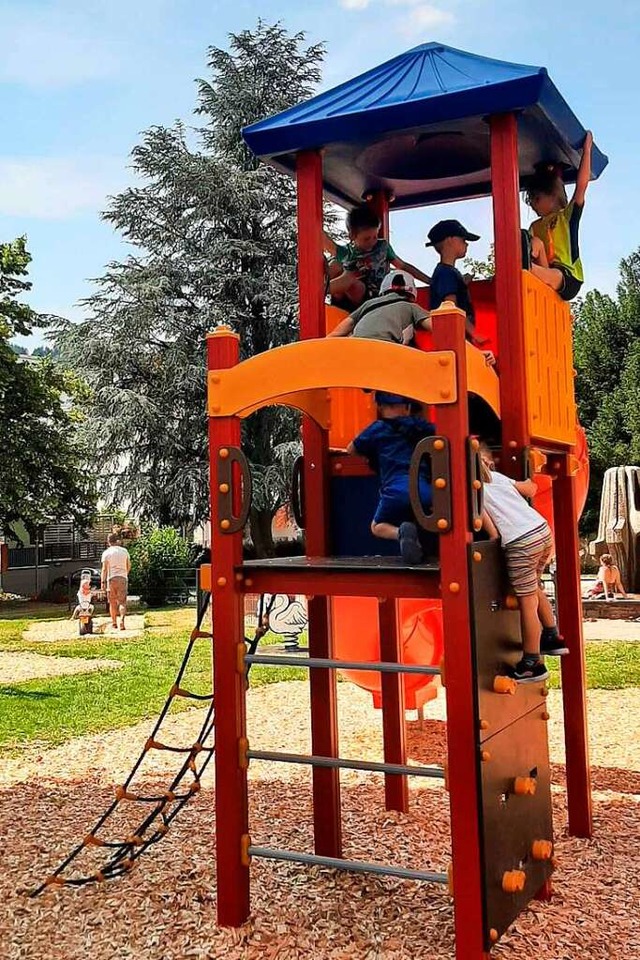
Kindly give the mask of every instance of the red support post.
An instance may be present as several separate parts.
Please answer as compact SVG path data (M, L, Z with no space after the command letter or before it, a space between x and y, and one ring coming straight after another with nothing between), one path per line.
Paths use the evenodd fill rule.
M322 249L323 212L322 159L320 152L298 153L296 170L297 184L299 296L300 304L300 339L324 337L326 333L324 302L324 271ZM326 556L328 551L329 468L327 433L308 418L304 418L302 433L304 450L305 536L307 555ZM316 854L341 858L342 846L339 770L313 767L314 838ZM324 669L311 669L310 674L311 726L312 751L315 755L338 757L337 687L335 671ZM325 597L313 597L308 604L309 626L309 651L311 657L332 658L332 644L329 599Z
M367 197L367 202L372 209L376 212L380 219L380 237L388 240L390 232L389 213L389 196L387 192L379 189Z
M503 454L500 466L501 471L517 478L522 478L523 462L522 453L529 444L524 335L524 320L522 290L522 272L517 122L515 114L493 115L490 120L491 140L491 171L492 175L496 282L496 302L499 357Z
M384 759L385 763L406 764L406 743L404 681L402 675L382 673L381 680ZM379 602L380 659L384 662L400 663L402 661L400 637L398 628L397 605L395 600L387 598ZM408 781L406 775L392 774L385 774L385 805L387 810L395 810L406 813L409 807Z
M457 399L455 403L439 405L436 409L437 432L448 438L450 447L450 462L452 521L450 528L440 536L441 583L445 648L444 657L447 711L448 766L453 864L453 888L456 940L456 960L487 960L484 944L482 853L480 818L481 803L475 679L473 669L471 618L473 614L471 603L468 548L472 540L469 511L469 479L467 473L467 442L469 434L464 319L462 311L453 307L445 311L441 309L433 318L434 349L455 351Z
M556 600L559 629L566 639L570 653L561 659L561 667L566 757L566 768L569 832L577 837L590 837L592 833L591 787L587 722L586 677L580 578L575 482L570 470L571 458L566 454L553 454L550 464L553 477L553 501L557 567L556 582L557 591Z
M248 919L250 908L249 883L249 866L242 854L243 838L248 837L248 810L247 771L240 761L241 738L246 737L246 709L245 674L238 671L238 646L244 643L244 597L236 582L234 569L242 563L242 531L225 534L226 517L221 515L219 466L227 459L226 449L240 446L240 421L234 417L209 417L209 447L211 502L211 548L213 560L212 584L213 668L215 715L215 754L216 858L218 882L217 905L218 923L223 926L239 926ZM226 327L207 336L207 365L209 371L234 366L239 361L239 338ZM237 476L234 496L239 495Z

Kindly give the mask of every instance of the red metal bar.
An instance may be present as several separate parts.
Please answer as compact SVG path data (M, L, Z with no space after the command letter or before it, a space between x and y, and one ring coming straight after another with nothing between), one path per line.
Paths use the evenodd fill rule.
M326 333L324 309L324 268L322 254L322 160L320 152L299 152L297 160L298 259L301 339L321 337ZM318 425L304 417L302 433L304 451L305 527L306 551L308 555L325 556L328 552L329 469L328 464L328 436ZM316 854L341 858L342 847L339 770L313 768L314 837ZM338 757L338 733L336 676L334 671L314 669L310 671L311 729L313 754L332 757ZM332 657L332 645L329 600L319 595L308 603L310 657Z
M252 567L243 567L245 578L239 588L248 593L281 593L323 596L355 596L400 598L405 597L428 597L438 599L440 595L438 571L402 571L376 574L302 570L257 569Z
M380 219L380 237L388 240L390 231L389 218L389 197L386 191L380 190L374 192L367 197L367 202L372 209L376 212Z
M523 463L522 452L529 443L525 367L524 322L521 273L522 269L519 194L519 179L517 121L515 114L491 116L491 162L495 249L497 329L498 335L503 452L501 471L517 478L522 477Z
M452 511L451 528L440 536L447 713L448 760L453 866L453 880L456 939L456 960L485 960L482 862L483 858L480 824L481 803L476 699L477 695L473 666L471 622L472 613L468 564L468 545L473 541L469 525L469 485L467 473L467 453L468 423L464 320L462 312L454 308L447 314L434 319L433 334L435 350L455 350L458 402L436 407L437 432L449 438Z
M401 675L381 673L381 681L383 728L384 761L388 763L406 764L406 742L404 681ZM401 651L401 641L398 628L396 601L388 598L379 603L380 660L399 664L402 660ZM405 775L385 774L385 805L387 810L395 810L406 813L409 808L408 779Z
M559 629L565 638L570 653L561 659L561 667L566 759L567 796L570 834L589 838L592 834L591 787L587 721L586 676L581 597L575 485L575 478L569 474L570 456L555 454L549 464L550 471L555 478L553 482L553 501L557 572L556 577L557 595L556 600Z
M242 839L248 832L247 770L240 765L239 739L246 736L246 709L245 676L237 671L237 647L244 637L244 597L237 587L234 572L242 559L242 532L225 534L218 496L218 469L227 447L240 445L240 421L236 418L209 418L209 442L211 505L211 548L215 563L212 579L212 597L215 724L216 749L215 754L216 854L217 876L224 879L218 885L217 915L219 925L239 926L248 919L250 909L249 866L242 863ZM239 338L229 330L207 335L207 363L209 371L237 365L239 357Z

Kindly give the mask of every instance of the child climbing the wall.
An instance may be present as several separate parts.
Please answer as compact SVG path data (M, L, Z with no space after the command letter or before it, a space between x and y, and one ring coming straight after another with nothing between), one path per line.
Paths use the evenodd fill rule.
M379 237L380 219L372 208L366 204L354 208L347 216L346 225L350 243L345 245L337 244L327 234L323 233L325 250L330 253L329 268L329 289L334 304L350 311L365 301L378 296L381 284L391 265L406 272L423 283L429 284L430 278L416 267L398 257L388 241Z
M554 164L538 164L526 192L526 201L540 218L531 225L531 272L556 291L563 300L570 301L579 294L584 278L578 241L579 226L584 206L586 191L591 178L591 159L593 136L589 130L585 138L572 201L568 202L560 167Z
M413 341L415 329L431 329L430 314L416 303L416 286L412 276L407 272L393 270L384 277L381 285L379 295L363 304L345 318L329 333L327 337L345 337L350 335L402 344L408 344Z
M427 247L434 247L439 256L439 262L433 273L430 286L430 302L431 310L435 310L446 301L452 303L466 313L466 338L475 346L481 349L485 341L478 339L475 330L475 312L466 281L456 266L457 261L466 256L469 242L478 240L480 236L470 233L458 220L444 220L437 223L428 233ZM484 349L483 354L488 365L495 366L495 355L490 351Z
M546 679L549 675L541 656L548 655L561 656L569 652L558 632L553 612L548 598L540 583L540 577L552 554L553 542L550 528L542 516L528 504L525 498L534 496L537 488L533 480L515 481L493 469L493 460L490 449L482 443L480 449L484 499L483 526L491 538L500 538L505 555L509 580L518 599L523 647L523 656L516 666L508 671L509 675L519 683L535 682Z
M622 584L620 571L617 565L613 562L613 558L611 554L602 554L600 558L600 566L597 578L602 584L602 588L606 600L614 600L617 593L621 594L624 599L627 595Z
M408 398L394 394L378 391L375 395L379 418L372 423L347 446L348 454L356 453L366 458L379 477L379 501L371 526L372 534L379 538L398 541L402 559L409 565L419 564L424 558L424 549L419 537L409 496L409 466L414 449L420 439L435 434L435 425L419 417L411 416L411 402ZM432 499L431 480L426 457L422 462L419 480L420 500L425 511L430 511Z

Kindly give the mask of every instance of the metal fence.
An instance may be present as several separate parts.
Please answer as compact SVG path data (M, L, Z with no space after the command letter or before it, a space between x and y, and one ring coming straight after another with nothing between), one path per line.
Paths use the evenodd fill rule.
M68 560L99 560L105 547L103 543L90 540L72 542L48 542L39 544L37 565ZM22 547L8 547L8 569L28 568L36 566L36 545Z

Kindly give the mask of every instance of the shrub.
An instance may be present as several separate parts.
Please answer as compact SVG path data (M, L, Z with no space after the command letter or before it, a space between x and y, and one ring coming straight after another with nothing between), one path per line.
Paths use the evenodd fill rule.
M160 527L145 532L130 545L131 567L129 589L131 593L138 594L150 605L155 606L163 605L167 598L167 579L165 571L178 568L187 568L193 565L194 547L172 527Z

